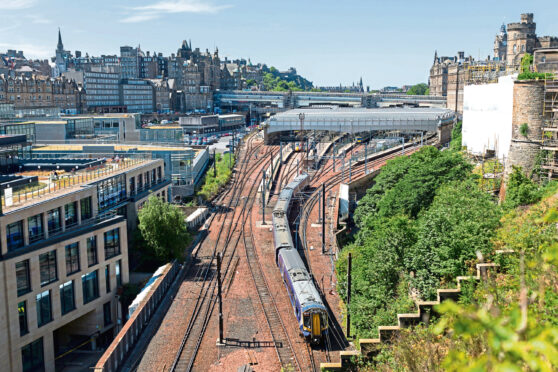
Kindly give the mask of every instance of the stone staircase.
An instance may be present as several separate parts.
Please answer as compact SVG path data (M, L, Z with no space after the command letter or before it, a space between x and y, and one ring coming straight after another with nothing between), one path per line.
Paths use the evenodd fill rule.
M472 280L479 281L486 281L489 277L490 272L498 269L499 265L495 263L478 263L476 266L476 275L468 276L459 276L456 278L457 284L457 288L437 289L437 299L434 301L416 301L417 309L417 313L397 314L398 325L388 326L379 326L378 331L379 337L372 339L360 339L360 350L344 351L340 351L340 362L321 363L319 368L323 371L344 371L348 370L353 366L352 362L353 358L363 356L368 358L373 356L379 352L381 346L394 340L400 330L406 328L420 324L428 325L430 322L431 315L436 313L434 307L444 301L450 299L456 302L459 298L461 293L461 287L463 282ZM513 253L513 250L497 250L495 254L508 254Z

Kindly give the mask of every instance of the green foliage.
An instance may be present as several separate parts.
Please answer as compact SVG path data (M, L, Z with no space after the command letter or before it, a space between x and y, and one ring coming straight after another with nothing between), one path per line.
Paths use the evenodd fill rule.
M541 196L538 186L530 179L523 174L521 167L513 166L513 170L509 177L507 185L505 201L504 205L508 208L514 208L523 205L531 204L539 200Z
M533 63L533 56L529 53L525 53L521 60L520 64L521 68L521 73L526 73L530 72L530 69Z
M252 79L247 79L245 84L247 88L254 86L257 86L257 84L256 80Z
M453 128L451 134L450 149L457 151L460 151L462 148L462 121L458 121Z
M529 72L523 72L518 75L517 79L520 80L534 80L553 79L554 77L555 76L551 73L547 73Z
M202 186L198 193L203 199L208 200L214 197L219 191L221 187L227 183L230 178L232 173L231 168L234 167L235 157L232 153L223 155L221 154L216 154L216 159L217 175L215 178L213 168L208 169Z
M434 299L441 283L449 283L457 276L467 274L467 264L475 260L477 252L481 252L485 257L492 249L491 239L495 236L495 229L499 226L500 212L493 199L486 193L480 190L473 181L455 181L443 186L439 189L431 206L420 217L418 221L418 239L416 244L411 248L406 256L406 262L407 270L416 273L411 280L412 285L420 292L423 299Z
M274 67L270 67L268 72L264 72L263 81L264 89L268 91L307 91L313 88L312 83L299 75L290 74L282 76L278 70Z
M413 86L407 91L407 95L426 95L429 93L429 89L427 84L423 83L420 83Z
M367 190L366 194L360 201L354 216L355 223L361 228L366 219L381 216L389 217L398 214L405 214L415 218L421 210L428 207L433 199L437 187L444 183L469 177L472 166L465 160L461 154L451 151L440 151L433 147L428 146L407 157L399 157L390 161L382 168L382 172L376 177L374 186Z
M527 137L529 130L528 123L522 123L519 128L519 131L522 136Z
M151 248L157 258L163 262L167 262L176 259L182 259L186 248L190 242L191 238L187 231L184 219L185 217L178 207L165 202L152 194L144 206L139 212L139 229L148 247Z

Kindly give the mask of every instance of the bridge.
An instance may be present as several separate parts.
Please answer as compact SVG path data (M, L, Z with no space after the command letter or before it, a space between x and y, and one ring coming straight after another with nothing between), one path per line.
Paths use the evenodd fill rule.
M408 107L390 108L337 108L293 109L274 115L265 121L265 131L266 141L270 142L269 135L286 131L304 131L317 130L347 133L354 133L384 130L397 130L403 132L438 132L440 143L445 143L449 141L451 134L451 129L456 118L454 111L446 109L427 107L412 108Z
M258 91L237 91L218 91L214 93L214 98L216 105L223 108L230 107L244 109L248 109L260 113L268 112L273 113L285 111L289 109L315 106L330 105L336 105L344 107L364 107L369 108L408 104L421 106L446 108L446 97L397 94L341 93L315 92L280 92Z

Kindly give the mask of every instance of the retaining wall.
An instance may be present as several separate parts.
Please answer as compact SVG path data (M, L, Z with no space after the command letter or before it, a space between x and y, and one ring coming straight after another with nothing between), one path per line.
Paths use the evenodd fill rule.
M164 295L180 270L180 265L175 261L172 263L168 264L162 274L151 288L149 294L126 322L118 334L94 367L94 372L116 372L123 364L130 351L141 336L151 317L156 310Z

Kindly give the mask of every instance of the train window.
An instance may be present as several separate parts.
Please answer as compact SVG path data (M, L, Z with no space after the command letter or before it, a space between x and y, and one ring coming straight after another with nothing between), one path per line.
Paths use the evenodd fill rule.
M305 314L304 319L304 326L308 328L311 328L311 315L312 314L309 313Z
M324 313L322 313L321 316L321 323L322 323L321 325L322 329L326 328L328 324L327 317L328 316Z

